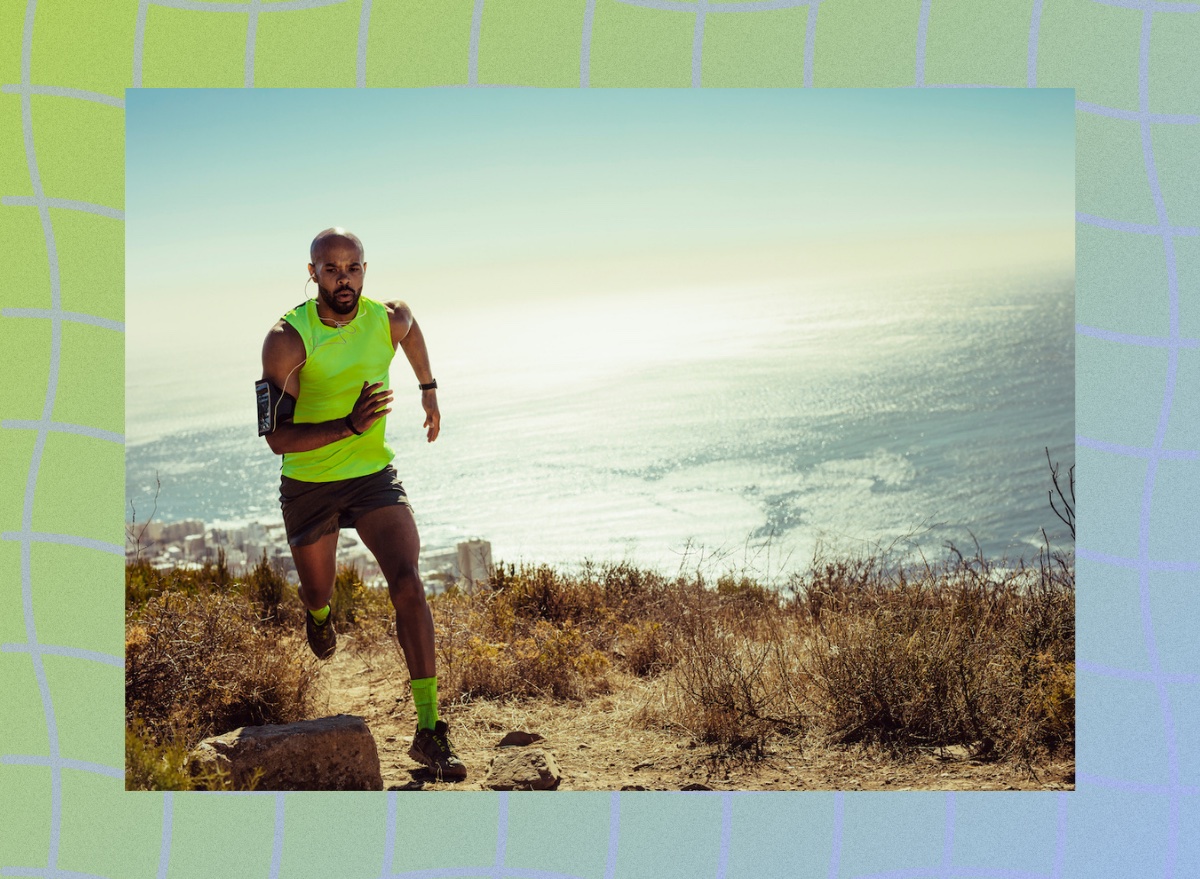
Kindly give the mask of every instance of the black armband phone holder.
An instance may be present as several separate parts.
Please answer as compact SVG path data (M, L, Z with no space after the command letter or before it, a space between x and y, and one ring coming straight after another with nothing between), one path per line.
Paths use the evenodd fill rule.
M295 410L296 399L266 379L255 382L258 424L258 436L264 436L273 432L279 424L292 418Z

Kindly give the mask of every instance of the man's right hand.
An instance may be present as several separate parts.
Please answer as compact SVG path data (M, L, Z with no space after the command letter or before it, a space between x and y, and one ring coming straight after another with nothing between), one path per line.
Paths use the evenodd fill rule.
M348 417L351 424L359 433L365 433L376 421L390 413L393 394L390 389L382 389L383 382L369 384L364 381L360 394L351 412Z

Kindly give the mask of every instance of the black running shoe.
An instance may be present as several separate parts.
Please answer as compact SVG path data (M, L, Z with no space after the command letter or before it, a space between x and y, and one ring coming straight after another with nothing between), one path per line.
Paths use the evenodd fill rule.
M328 659L336 651L336 634L331 617L327 617L323 624L318 624L313 618L311 613L306 610L305 614L306 620L306 633L308 644L318 659Z
M465 766L455 753L447 737L448 726L445 721L438 720L433 729L418 729L414 736L413 741L408 753L413 760L432 769L441 779L452 780L466 779L467 771Z

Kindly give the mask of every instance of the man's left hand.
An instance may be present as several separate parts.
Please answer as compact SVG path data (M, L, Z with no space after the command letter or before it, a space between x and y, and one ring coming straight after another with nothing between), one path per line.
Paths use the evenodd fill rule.
M423 426L427 429L427 442L433 442L438 437L440 430L440 415L436 395L436 390L432 389L422 392L422 406L426 414L426 418Z

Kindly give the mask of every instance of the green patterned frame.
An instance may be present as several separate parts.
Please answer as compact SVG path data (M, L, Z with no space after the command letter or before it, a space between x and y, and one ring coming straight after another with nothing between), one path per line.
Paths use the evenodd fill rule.
M0 330L6 342L0 416L0 876L67 877L305 876L403 877L938 876L1037 877L1200 875L1200 766L1200 588L1195 502L1200 354L1200 176L1194 171L1200 151L1200 3L1158 0L406 0L3 0L0 10L0 222L16 272L0 295ZM425 796L320 794L177 795L123 792L121 592L123 528L123 112L125 87L482 87L504 85L583 87L1039 87L1074 87L1077 99L1077 457L1080 473L1078 790L1059 794L454 794Z

